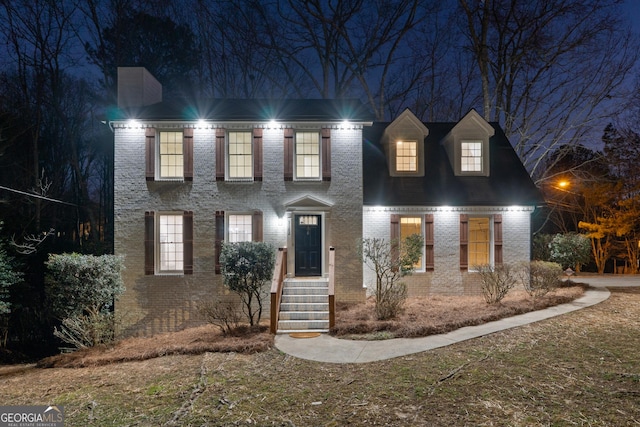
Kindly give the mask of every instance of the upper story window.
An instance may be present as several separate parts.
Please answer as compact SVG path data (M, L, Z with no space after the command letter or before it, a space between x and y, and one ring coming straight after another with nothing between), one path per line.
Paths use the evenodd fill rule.
M253 215L247 214L229 214L228 219L228 242L232 243L241 242L249 242L253 240L253 228L252 219Z
M308 131L295 132L295 169L296 173L295 177L298 179L320 179L320 138L318 132Z
M400 172L413 172L417 171L418 158L417 151L417 141L398 141L396 145L396 170Z
M482 154L482 141L461 141L461 172L482 172L483 159Z
M239 179L252 179L254 166L252 149L253 141L253 133L250 131L228 131L228 178L232 180Z
M161 179L174 179L178 178L182 179L184 176L184 164L183 141L183 131L159 131L159 171Z

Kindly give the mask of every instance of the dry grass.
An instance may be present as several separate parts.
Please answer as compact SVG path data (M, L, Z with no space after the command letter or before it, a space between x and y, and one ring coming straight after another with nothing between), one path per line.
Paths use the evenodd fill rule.
M512 290L500 304L487 305L482 296L434 296L408 299L403 313L394 320L376 321L374 308L375 300L370 298L366 303L338 306L336 314L336 326L330 331L334 335L350 339L402 338L412 338L444 333L467 326L472 326L569 302L583 295L584 287L580 285L560 288L534 301L524 290Z
M66 426L340 426L344 425L395 426L584 426L600 427L640 425L640 362L637 351L640 346L640 288L613 288L611 297L600 304L540 322L492 334L434 350L383 361L363 364L330 364L297 359L274 349L252 354L206 352L200 355L176 355L81 369L42 369L13 366L13 372L1 374L0 401L7 405L52 403L64 406Z
M405 312L398 318L390 321L376 321L372 301L354 305L343 305L336 315L336 327L332 330L333 334L352 339L384 339L398 337L417 337L447 332L464 326L475 325L573 300L583 294L583 286L559 289L536 302L536 307L524 291L512 291L501 304L487 305L481 297L450 297L440 296L425 298L412 298L407 301ZM98 347L49 357L38 362L37 366L43 368L76 368L146 360L163 356L185 354L201 354L207 352L230 352L248 354L265 351L273 346L273 338L264 322L260 328L239 327L232 336L223 336L217 327L209 325L143 338L131 338L122 340L110 347Z

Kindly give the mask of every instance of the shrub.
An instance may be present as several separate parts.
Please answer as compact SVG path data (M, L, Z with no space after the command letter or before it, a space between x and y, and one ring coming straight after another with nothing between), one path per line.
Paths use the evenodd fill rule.
M550 261L560 264L563 269L570 267L575 269L576 271L580 271L580 266L589 262L591 255L591 244L589 238L582 234L574 233L569 233L565 234L556 234L551 241L550 246Z
M233 331L239 327L241 317L236 303L228 302L224 302L217 300L209 300L207 301L203 301L198 304L198 311L203 318L209 323L218 327L224 336L231 335Z
M545 295L549 292L554 290L560 285L562 272L562 267L557 263L541 261L531 261L533 262L523 264L522 271L522 282L529 295L535 299Z
M91 347L103 344L108 344L113 342L115 338L115 320L114 313L108 312L102 312L93 308L86 310L86 314L76 315L63 319L59 330L55 326L53 334L64 342L71 345L76 349ZM73 349L64 349L68 351Z
M224 284L232 291L236 292L241 298L244 312L251 326L259 324L261 318L263 306L263 299L267 294L265 283L271 280L275 264L275 249L272 245L262 242L241 242L237 243L223 243L220 259L221 269L224 280Z
M474 267L477 271L481 278L482 284L482 291L485 301L489 304L498 303L507 295L508 291L514 287L517 281L515 276L511 273L511 268L508 264L498 265L494 267L488 264L484 264Z
M386 320L397 316L401 311L407 296L406 285L399 279L413 272L415 263L420 259L424 242L421 235L416 234L406 237L402 242L388 242L383 239L376 238L364 239L360 242L359 251L364 263L375 272L376 280L375 296L376 300L375 308L377 320Z
M112 310L113 304L120 294L124 293L124 286L121 275L123 264L122 258L111 255L94 256L74 254L51 254L46 264L48 269L46 280L46 294L52 313L62 321L60 329L54 328L54 335L63 341L77 348L82 348L112 342L115 336L115 322Z

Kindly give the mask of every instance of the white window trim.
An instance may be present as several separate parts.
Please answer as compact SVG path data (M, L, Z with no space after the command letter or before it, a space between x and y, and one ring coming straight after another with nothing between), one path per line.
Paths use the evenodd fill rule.
M420 234L424 241L425 237L425 225L424 214L420 215L412 215L408 214L404 215L401 214L399 220L400 231L399 229L400 240L402 240L402 218L418 218L420 221ZM426 264L425 266L426 258L425 246L423 243L421 250L421 264L419 268L415 268L414 271L419 273L426 272Z
M254 164L255 160L254 155L255 157L253 139L254 138L252 130L240 129L227 129L225 137L225 181L230 182L254 182ZM250 134L251 163L250 166L250 176L246 177L230 177L231 160L230 139L230 134L235 132L245 132Z
M253 234L254 225L253 222L254 221L253 212L243 211L233 211L231 212L225 213L224 241L228 243L237 243L235 242L231 242L229 236L231 228L231 223L230 218L233 216L249 216L251 223L250 227L251 233L251 242L255 241L255 237Z
M490 214L486 215L469 215L468 219L470 220L473 218L481 218L488 219L489 225L489 264L492 268L495 267L494 256L495 241L494 230L494 224L493 215ZM471 241L468 234L467 236L467 241L468 243L467 248L468 270L470 272L478 272L478 271L471 262L470 251ZM471 230L469 225L468 230L469 234Z
M322 133L320 129L298 129L294 131L293 140L293 171L294 181L311 182L322 181L322 170L323 166L322 151ZM299 177L297 172L298 172L297 164L298 162L298 155L297 150L298 146L297 141L297 137L298 133L313 133L317 134L318 138L318 177Z
M165 212L159 212L155 214L154 225L155 223L154 238L155 243L154 252L155 260L154 264L155 274L158 275L168 275L166 276L184 275L184 243L185 245L184 236L184 212L180 211L169 211ZM162 264L161 255L161 242L160 238L161 218L164 216L179 216L182 220L182 231L181 229L182 237L183 252L182 263L182 269L176 270L164 270L161 268Z
M180 182L184 182L184 158L185 154L184 143L184 130L168 129L156 129L155 146L156 157L155 160L155 173L156 181ZM161 142L161 138L160 136L162 132L171 132L180 133L182 136L181 142L182 146L182 151L183 165L182 176L168 177L162 177L162 165Z

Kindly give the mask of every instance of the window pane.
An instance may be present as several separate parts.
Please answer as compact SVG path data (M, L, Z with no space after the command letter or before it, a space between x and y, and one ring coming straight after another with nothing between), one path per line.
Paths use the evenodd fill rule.
M248 178L252 178L253 174L252 143L253 136L252 132L244 131L234 131L228 133L228 141L229 162L228 177L232 179Z
M295 147L296 155L296 178L320 178L320 155L319 132L296 132L296 139Z
M482 172L482 142L478 141L472 142L461 142L461 172Z
M476 266L490 263L490 225L489 218L469 218L468 255L470 267Z
M159 247L160 271L183 271L183 219L182 215L161 215L159 223Z
M183 157L183 133L180 131L163 131L159 132L160 174L161 178L183 178L183 166L184 162Z
M422 235L422 217L400 217L400 235L401 245L404 240L408 237L414 234ZM422 255L414 265L416 269L422 268Z
M417 142L413 141L398 141L396 148L396 171L406 171L410 172L417 171Z
M229 215L228 222L229 222L228 235L228 241L231 243L239 242L252 241L252 215Z

